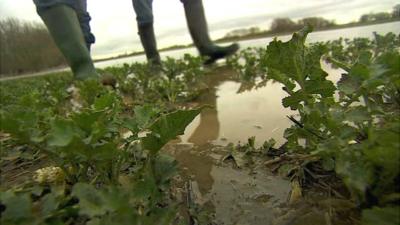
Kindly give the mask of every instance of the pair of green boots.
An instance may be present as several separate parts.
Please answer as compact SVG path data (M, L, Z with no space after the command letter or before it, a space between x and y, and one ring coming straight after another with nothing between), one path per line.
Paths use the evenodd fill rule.
M79 24L78 18L74 10L68 6L61 4L44 11L39 14L46 25L56 44L66 59L76 79L82 80L91 79L102 79L102 83L107 82L108 78L100 77L96 71L88 49L86 45L82 31ZM187 1L184 5L186 17L190 33L195 45L202 56L206 58L205 64L210 64L219 59L232 54L238 50L239 47L236 43L226 47L220 47L213 44L208 35L207 25L201 0L196 1ZM157 64L161 64L155 40L152 24L150 27L139 27L139 34L149 63Z
M209 36L207 24L202 0L181 0L183 4L188 28L193 41L200 54L205 59L204 63L205 65L214 63L217 60L233 54L239 49L239 45L235 43L225 47L218 46L213 43ZM138 26L139 34L143 48L144 48L148 62L152 65L160 66L161 62L158 50L157 49L156 40L152 22L151 24L141 25Z

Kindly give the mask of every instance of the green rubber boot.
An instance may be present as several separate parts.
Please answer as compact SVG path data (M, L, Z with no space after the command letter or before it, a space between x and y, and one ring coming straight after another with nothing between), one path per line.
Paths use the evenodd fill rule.
M205 57L206 59L204 63L205 65L214 63L217 60L226 57L235 53L239 48L239 46L236 42L228 46L224 47L216 45L213 43L209 36L207 24L203 6L202 0L181 0L184 6L185 14L189 31L193 40L194 44L197 48L201 56Z
M138 28L138 32L143 48L144 48L147 60L151 67L161 67L161 61L159 53L157 49L156 39L155 36L154 31L153 24L148 24L144 25L139 25Z
M58 5L39 12L40 16L46 25L53 39L63 55L66 59L76 79L84 80L87 79L99 79L100 76L97 74L88 49L86 45L82 31L75 11L70 7L63 4Z

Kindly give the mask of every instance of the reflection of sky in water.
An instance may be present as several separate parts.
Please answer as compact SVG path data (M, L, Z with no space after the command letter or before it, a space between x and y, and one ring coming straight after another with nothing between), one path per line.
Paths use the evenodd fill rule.
M225 145L229 142L235 143L240 142L245 143L249 137L256 136L256 144L261 145L268 139L273 138L281 145L285 142L283 136L284 130L293 124L286 117L286 115L295 115L296 112L283 107L281 102L283 98L287 96L282 89L282 85L270 82L264 87L240 93L236 92L241 88L239 83L231 81L224 81L219 84L216 89L216 93L209 93L207 98L200 103L215 105L215 109L205 111L190 124L182 138L183 143L193 143L197 145L202 145L208 142L212 142L216 144ZM333 69L330 65L322 62L322 68L329 74L328 78L335 82L341 77L342 70ZM216 97L213 103L210 97ZM218 73L212 75L219 77Z
M266 140L270 138L276 139L279 143L283 143L283 131L291 124L285 116L295 113L282 107L281 103L281 99L285 97L285 93L281 90L281 86L277 84L268 83L268 85L262 88L238 94L237 91L241 84L230 81L227 81L218 86L216 93L218 97L216 101L216 110L212 111L214 114L208 112L206 117L199 116L187 129L182 139L183 142L189 142L193 143L193 140L203 140L199 142L194 141L195 144L204 144L204 140L213 141L217 144L225 145L228 142L236 143L239 141L246 142L248 137L255 136L257 144L261 144ZM205 128L200 128L203 132L196 131L200 126ZM193 137L194 133L201 137Z

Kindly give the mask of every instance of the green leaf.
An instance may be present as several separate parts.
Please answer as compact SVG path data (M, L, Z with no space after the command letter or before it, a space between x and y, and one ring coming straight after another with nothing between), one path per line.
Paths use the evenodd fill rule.
M370 76L371 75L371 71L369 67L367 65L359 64L355 64L351 69L349 73L349 76L353 79L357 79L355 80L362 81L367 80Z
M336 89L336 88L332 82L327 80L308 80L306 81L305 82L305 89L308 94L319 94L323 97L332 97Z
M88 133L90 133L92 129L94 123L99 120L99 119L103 114L105 112L99 111L94 112L90 111L85 111L81 112L73 114L72 119L76 124L78 124L81 129Z
M348 151L347 154L342 154L336 159L335 170L338 175L342 177L345 184L359 199L363 201L365 197L365 193L367 189L370 185L374 178L373 173L374 172L370 166L363 161L359 159L358 150L354 149L345 149Z
M159 185L163 185L167 182L174 176L177 174L177 162L173 157L163 154L159 154L155 159L155 167L154 165L155 176Z
M76 127L73 121L59 118L57 118L52 122L51 127L51 128L47 142L49 146L60 147L64 147L70 144L74 137L75 136L76 136L78 132Z
M349 75L345 74L344 74L338 82L337 85L338 85L338 89L345 94L350 95L358 91L360 87L361 83L361 82L355 79L352 79Z
M107 93L102 95L94 101L94 105L93 105L95 110L104 110L112 107L117 101L117 97L115 94L111 93Z
M1 220L5 220L16 221L30 218L32 215L32 203L30 198L28 194L15 195L17 194L10 192L2 192L0 196L1 201L6 207L5 211L1 213Z
M142 138L142 142L145 149L149 150L153 153L157 152L169 141L173 139L177 136L183 134L186 127L201 111L204 107L192 110L179 110L175 112L160 116L149 128L150 132L146 137Z
M44 196L42 200L42 216L46 217L47 216L48 216L55 211L58 207L60 203L56 198L56 197L53 193L49 193Z
M370 120L370 115L367 108L362 106L359 106L355 107L351 107L345 114L345 119L352 122L359 123Z
M272 138L268 139L270 140L264 142L263 144L263 148L267 151L271 148L273 148L275 146L276 142L276 140Z
M394 207L387 207L383 208L375 207L371 209L367 209L362 211L362 224L365 225L396 225L400 224L400 209L399 205Z
M17 120L12 118L9 113L0 112L0 130L4 131L11 134L18 135L20 131L19 130L19 124Z
M135 136L141 129L140 130L139 125L137 121L136 122L136 118L124 118L122 126L125 128L129 129Z
M303 92L305 91L299 90L291 95L282 99L282 103L285 108L289 107L293 110L297 110L300 106L300 104L306 100L307 100L308 96Z
M142 173L140 178L136 180L133 186L133 191L132 193L134 197L140 201L148 201L150 197L151 198L157 198L160 193L159 193L157 185L157 182L152 172L152 165L151 160L147 160L145 165L143 168Z
M283 42L276 39L269 43L267 47L267 51L266 64L268 68L268 71L273 70L281 71L279 72L283 74L280 74L273 72L275 77L280 79L277 81L288 83L286 79L281 75L284 74L289 78L293 79L301 84L306 78L309 74L306 70L308 61L306 56L308 52L304 44L307 36L313 29L309 26L305 26L300 32L294 33L291 40L287 42Z
M145 105L143 106L138 106L134 108L134 112L135 118L138 124L141 128L146 128L152 120L159 112L159 110L153 106L149 105Z
M271 67L272 68L268 68L268 78L274 80L283 84L288 90L292 91L296 86L293 81L286 76L287 75L283 73L278 70Z
M90 141L91 143L95 143L97 142L102 138L104 138L109 131L108 127L104 124L103 125L102 121L97 121L99 122L95 122L92 126L92 128L90 136Z
M99 190L96 189L91 185L83 183L78 183L76 184L75 184L72 191L72 195L78 198L79 200L79 207L80 211L79 212L80 214L90 216L90 217L103 215L107 213L107 204L104 200L102 195Z
M91 157L92 159L97 160L109 162L113 160L117 159L118 155L119 155L121 154L118 154L122 152L118 151L117 147L114 143L110 142L97 147L91 151L90 150Z

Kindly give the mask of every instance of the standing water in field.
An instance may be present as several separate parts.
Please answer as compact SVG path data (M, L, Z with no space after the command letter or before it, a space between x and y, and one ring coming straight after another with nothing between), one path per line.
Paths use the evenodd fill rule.
M178 140L171 143L165 148L166 152L173 155L181 166L184 175L191 185L191 190L194 194L194 201L215 213L215 223L220 224L252 224L257 225L284 224L293 217L300 218L298 224L318 223L324 220L324 214L318 211L304 211L305 206L301 206L287 215L289 205L288 200L291 189L289 179L273 174L264 167L251 165L240 168L235 164L223 160L229 152L226 147L229 143L246 143L249 137L255 136L255 146L261 146L266 139L274 138L279 146L285 143L283 135L286 128L291 126L291 122L285 115L295 115L295 111L284 108L281 102L286 95L280 84L267 82L265 86L243 91L244 85L234 80L235 71L226 67L219 67L206 76L208 89L204 94L200 96L196 104L214 106L204 110L186 129L184 134ZM330 79L337 81L342 71L331 68L329 64L323 63L324 70L329 73ZM308 218L302 218L301 213L306 214Z
M208 75L208 91L200 97L199 103L213 106L213 108L203 110L201 114L188 126L179 144L173 144L169 146L167 151L173 155L180 164L188 178L192 181L193 190L196 194L196 202L200 204L211 203L215 210L216 222L223 224L271 224L265 221L273 222L275 208L286 202L290 189L289 181L285 180L279 176L275 176L262 169L250 170L246 168L236 169L230 164L222 162L222 158L228 153L221 147L231 142L245 141L250 136L255 136L264 141L269 136L273 136L279 140L285 127L289 125L282 113L289 113L280 106L279 94L268 102L268 95L273 95L274 91L278 91L279 86L267 87L246 93L237 93L240 84L231 80L234 71L225 68L221 68ZM268 122L274 120L273 124Z
M362 37L369 38L373 38L373 32L377 32L377 33L382 35L391 32L398 34L400 33L400 22L394 22L382 24L358 27L348 28L314 32L309 35L307 42L319 42L331 40L335 40L341 37L350 39ZM143 54L138 56L135 56L106 61L95 63L95 66L99 68L105 68L105 67L121 65L125 63L129 64L133 62L145 62L146 58ZM264 47L273 40L272 36L267 38L253 39L249 40L239 41L239 43L242 49L249 47ZM177 58L181 57L186 53L193 54L197 54L197 50L194 48L189 48L185 49L176 50L161 52L161 58L170 57ZM286 35L282 36L278 36L278 39L285 41L290 39L291 35Z

